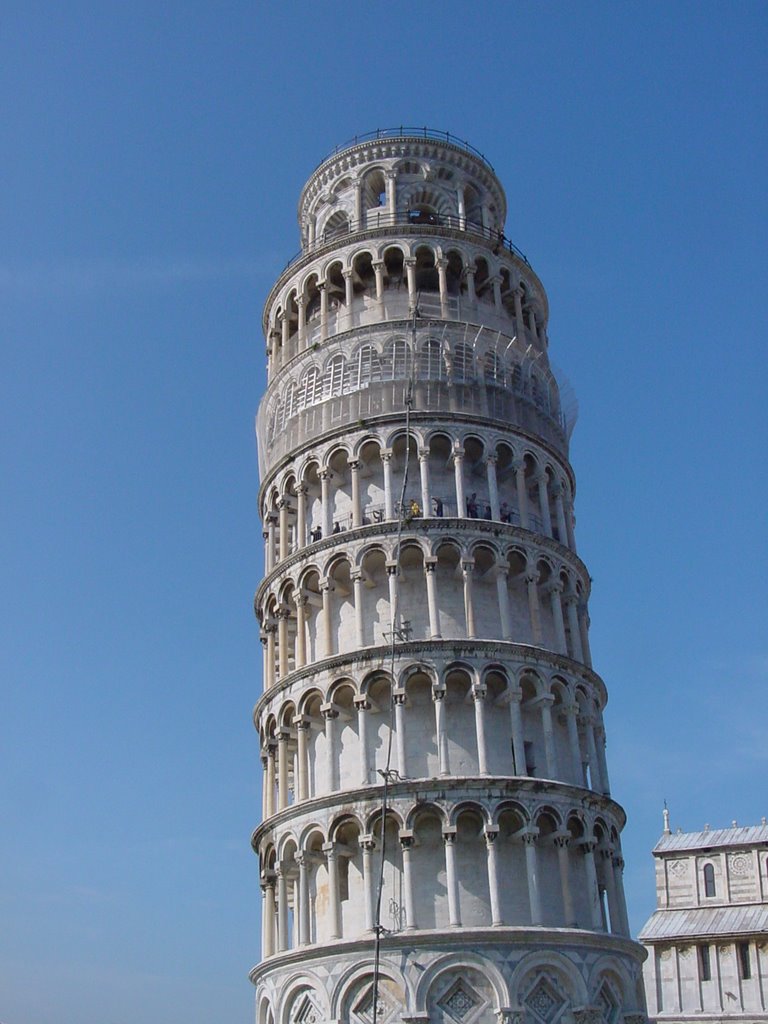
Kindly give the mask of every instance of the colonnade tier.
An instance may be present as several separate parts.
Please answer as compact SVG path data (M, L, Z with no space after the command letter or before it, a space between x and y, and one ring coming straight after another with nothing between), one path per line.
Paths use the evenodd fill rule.
M537 439L567 457L568 442L575 420L575 404L561 405L559 386L550 368L527 353L515 352L516 341L469 323L449 332L434 325L411 326L404 322L397 330L353 332L343 352L338 346L318 347L297 357L289 369L270 385L259 412L257 430L262 453L263 477L289 452L300 451L306 441L343 429L356 432L363 424L383 430L404 417L407 408L424 422L433 417L482 429L511 432Z
M377 859L384 857L384 905L390 907L386 927L391 931L464 927L561 926L630 935L624 907L619 825L624 823L622 810L608 800L597 805L566 789L533 794L510 779L479 791L474 779L456 779L448 792L437 784L417 786L394 785L388 802L383 839L381 809L371 810L370 793L348 791L343 808L310 804L303 813L262 825L252 840L260 858L262 886L265 892L264 945L273 954L291 948L369 934L373 930ZM560 883L542 886L542 875Z
M424 651L421 662L405 657L396 660L395 673L382 667L330 671L311 681L297 680L260 700L254 715L264 768L262 802L265 819L294 805L333 794L344 794L349 787L377 785L383 772L392 767L400 779L449 778L474 774L487 780L497 777L534 777L589 789L606 797L610 794L602 713L603 692L591 680L560 669L547 672L520 659L517 665L498 651L501 660L429 657Z
M484 430L477 425L433 418L418 417L406 438L401 419L382 421L375 427L355 425L350 431L316 435L313 444L305 443L290 461L280 461L265 475L259 497L265 545L265 570L311 543L361 526L407 519L455 517L517 526L556 540L575 552L574 480L567 460L541 442L509 430Z
M297 355L350 329L400 320L418 310L421 316L437 320L477 323L519 339L523 349L529 345L546 361L547 340L543 292L529 268L522 269L510 255L497 255L486 241L471 245L435 236L433 227L426 238L422 228L411 228L411 237L402 237L402 227L383 242L380 235L340 248L336 245L323 256L309 262L283 280L264 311L269 380Z

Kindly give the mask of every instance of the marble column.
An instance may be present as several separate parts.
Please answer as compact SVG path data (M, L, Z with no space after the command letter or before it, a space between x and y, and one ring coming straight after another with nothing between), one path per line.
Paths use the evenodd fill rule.
M464 602L467 638L471 639L476 637L472 587L472 583L474 568L474 560L468 559L461 561L464 593Z
M441 637L439 618L439 608L437 592L437 580L436 575L437 557L427 557L424 561L424 567L426 583L428 610L430 629L430 639L437 639Z
M412 257L407 257L403 260L406 271L408 292L409 310L414 310L417 305L416 278L415 275L416 259Z
M334 723L338 716L338 712L331 702L321 705L320 711L324 721L326 745L326 793L335 792L337 788L336 779L336 743Z
M338 855L336 846L332 841L321 846L326 859L328 878L328 886L329 938L336 941L342 937L342 929L341 922L338 873Z
M463 450L458 450L453 453L455 483L457 510L457 516L461 518L467 516L463 474L463 466L464 454Z
M570 655L576 660L583 663L584 661L577 607L578 603L578 595L573 592L566 593L563 599L565 603L570 639Z
M432 694L435 710L435 721L439 768L439 774L443 776L449 774L448 751L445 717L445 688L433 687Z
M329 657L334 653L335 647L332 626L332 610L331 606L333 585L331 580L326 578L320 581L319 585L321 594L322 602L323 643L322 650L324 657Z
M449 315L449 301L446 270L448 261L444 258L438 258L435 263L438 273L440 302L441 308L441 317L446 320Z
M327 468L323 468L320 472L321 488L321 511L322 537L329 537L332 533L332 514L333 510L330 498L330 492L331 470Z
M495 565L495 576L497 591L497 597L499 609L500 627L502 639L511 640L514 634L508 590L508 566L504 563Z
M362 524L362 514L360 488L360 480L359 476L360 464L359 460L355 459L349 462L349 467L351 479L352 521L352 528L360 527Z
M525 578L526 580L529 611L531 624L532 640L534 646L541 646L543 642L540 609L538 595L538 583L539 575L537 571L527 571Z
M474 704L475 717L476 742L478 754L478 770L480 775L487 775L489 771L488 764L485 722L485 702L487 694L486 686L475 685L472 689L472 696Z
M305 851L296 855L294 859L298 864L299 869L298 888L298 911L294 919L298 918L298 946L307 946L310 942L310 916L308 870L308 855Z
M545 755L548 775L550 779L559 779L559 773L553 727L551 708L555 698L550 694L542 696L538 700L541 709L542 727L544 737Z
M573 780L573 785L584 786L583 769L583 760L579 740L577 718L579 711L577 703L564 705L563 709L566 719L571 757Z
M558 582L554 582L549 585L549 593L555 637L555 646L558 653L567 656L568 654L561 600L562 587Z
M370 703L364 696L354 697L354 704L358 714L358 731L360 758L360 777L362 786L369 785L370 779L368 728L368 713L371 707Z
M413 888L412 855L412 850L414 842L414 837L412 831L400 830L399 837L401 846L403 870L403 890L405 909L405 930L409 931L414 930L418 927L417 921Z
M521 707L522 693L521 689L509 689L509 705L513 755L515 764L513 774L520 776L526 776L527 772Z
M397 765L397 770L401 778L407 778L406 753L405 716L406 694L404 690L394 690L392 697L394 708L395 730Z
M380 454L383 469L385 504L385 511L384 516L387 521L394 520L394 509L392 479L392 469L391 464L392 452L384 450Z
M557 851L565 924L569 927L577 927L574 908L570 877L570 856L569 849L570 833L555 833L552 837Z
M602 931L603 927L598 884L594 856L595 842L589 839L585 839L578 842L583 852L590 914L590 922L593 930Z
M373 931L375 923L375 882L373 864L373 853L376 847L376 843L373 835L365 835L360 837L359 844L362 850L363 856L364 911L366 931Z
M305 666L307 662L306 631L306 612L307 598L300 590L294 593L294 600L296 608L296 618L297 628L295 658L297 669Z
M492 519L498 523L501 519L499 497L496 469L497 459L495 455L491 455L485 458L487 480Z
M526 869L531 919L532 925L541 925L543 920L539 884L537 846L536 848L536 833L531 831L523 832L522 839L525 850Z
M563 501L563 487L557 480L553 487L553 493L555 504L555 510L559 542L563 545L568 545L568 538Z
M264 897L264 904L262 926L262 942L263 954L265 959L273 955L275 951L275 917L276 913L275 894L275 877L273 873L263 875L262 890Z
M285 952L288 948L288 900L286 870L285 866L281 863L277 868L278 914L277 913L278 925L278 952Z
M364 619L363 596L363 573L361 569L354 569L351 574L353 586L353 598L355 618L356 634L356 643L358 648L365 647L364 636Z
M320 341L322 342L328 339L328 289L326 280L318 283L321 303L320 308Z
M297 801L303 801L309 799L309 760L308 743L310 724L310 719L305 716L297 715L292 719L297 732L297 748L298 776L296 794Z
M498 863L496 843L498 836L498 828L486 827L484 832L486 843L487 864L492 926L497 927L503 924L501 909L500 892L498 876Z
M526 530L530 528L527 485L525 475L525 466L523 460L514 460L513 465L515 473L515 477L518 508L521 526Z
M446 883L449 911L449 922L451 926L461 926L459 899L459 890L455 854L456 828L443 831L446 871Z
M306 498L308 487L304 484L298 484L296 488L297 512L297 526L296 530L297 544L297 548L301 549L306 546L307 540L306 517Z
M276 733L278 752L278 810L283 811L289 804L289 796L288 746L290 739L290 730L285 727L280 727Z
M535 480L538 486L539 506L542 525L542 531L547 537L552 537L552 528L547 489L548 483L547 473L541 472L536 475Z
M419 463L422 507L423 515L428 516L432 514L431 503L430 474L429 476L429 449L423 449L419 451Z

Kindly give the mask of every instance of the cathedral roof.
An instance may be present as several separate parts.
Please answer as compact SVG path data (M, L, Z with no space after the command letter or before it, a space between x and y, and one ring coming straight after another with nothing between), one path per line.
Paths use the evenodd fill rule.
M737 846L750 846L768 842L768 823L754 826L734 827L719 829L707 829L695 832L685 833L681 832L663 835L654 848L653 853L658 854L699 849L708 849Z
M654 913L640 932L639 938L640 942L654 942L684 938L713 938L721 936L764 934L768 933L768 903L733 906L697 908L676 910L659 910Z

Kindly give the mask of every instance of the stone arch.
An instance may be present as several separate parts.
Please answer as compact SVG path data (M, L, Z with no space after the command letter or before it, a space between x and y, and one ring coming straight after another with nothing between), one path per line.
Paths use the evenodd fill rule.
M616 957L609 954L602 954L592 966L587 983L590 995L590 1003L601 1007L605 1024L616 1024L621 1018L621 1012L635 1007L637 1002L635 983L625 965ZM605 982L612 987L616 996L615 1000L604 997L603 988Z
M416 924L417 928L449 928L449 912L443 834L448 824L444 810L433 802L424 802L411 809L406 824L407 829L413 832L413 847L411 855L412 875Z
M496 1024L496 1010L510 1005L507 985L495 964L481 955L468 950L441 957L430 965L419 980L416 995L416 1012L429 1013L429 1020L447 1024L454 1019L462 1006L474 1013L473 1020L480 1024Z
M327 1015L329 1008L324 986L315 976L303 969L301 974L289 980L283 991L278 1024L322 1024L322 1021L329 1019Z
M510 981L512 1004L527 1009L530 1019L538 1024L556 1024L573 1006L584 1005L589 1001L585 983L574 963L566 956L554 950L548 950L530 953L522 958L513 972Z
M330 999L333 1015L328 1019L334 1019L344 1024L372 1024L374 963L366 959L345 972L335 986ZM387 957L380 965L377 994L379 1005L378 1011L379 1019L401 1019L409 1003L409 990L404 973Z

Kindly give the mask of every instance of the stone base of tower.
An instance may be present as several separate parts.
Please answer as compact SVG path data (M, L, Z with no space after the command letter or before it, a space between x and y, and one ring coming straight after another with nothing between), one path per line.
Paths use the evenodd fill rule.
M453 928L450 932L421 930L388 935L383 939L379 967L379 998L375 1024L394 1024L399 1021L426 1024L646 1024L641 974L644 948L629 940L575 929L503 928L492 929ZM252 971L251 978L256 987L256 1024L318 1024L322 1023L373 1024L374 940L339 941L332 949L307 947L271 957Z

